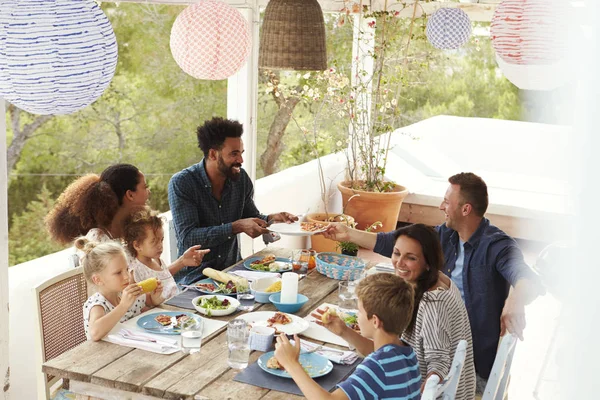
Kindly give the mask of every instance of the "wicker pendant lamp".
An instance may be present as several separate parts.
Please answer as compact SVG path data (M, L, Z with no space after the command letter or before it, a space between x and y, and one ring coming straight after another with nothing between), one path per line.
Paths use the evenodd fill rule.
M269 0L265 12L260 41L259 64L260 68L302 70L325 70L327 66L325 27L322 10L317 0Z

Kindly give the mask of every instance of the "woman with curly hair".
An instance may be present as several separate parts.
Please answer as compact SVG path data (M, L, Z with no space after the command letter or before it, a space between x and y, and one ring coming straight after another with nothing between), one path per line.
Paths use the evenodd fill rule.
M123 236L123 220L136 208L145 205L150 193L143 174L138 168L129 164L115 164L105 169L100 175L94 174L89 174L77 179L67 187L58 199L53 209L47 216L45 222L52 239L63 244L71 243L75 238L85 235L91 240L102 242L118 239Z

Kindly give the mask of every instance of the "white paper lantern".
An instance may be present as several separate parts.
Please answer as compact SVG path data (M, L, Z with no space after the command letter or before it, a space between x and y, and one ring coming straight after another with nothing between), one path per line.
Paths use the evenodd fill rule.
M431 15L428 20L426 30L426 34L428 39L433 46L439 49L456 49L467 43L471 35L472 29L470 18L464 11L458 8L440 8Z
M542 65L531 65L513 64L505 62L500 56L496 55L496 61L503 74L509 81L522 90L528 90L545 91L557 89L565 84L568 77L567 62L563 61L552 64Z
M21 109L36 114L66 114L75 112L89 105L102 95L114 75L118 54L117 44L111 24L97 4L91 0L0 0L0 96Z
M170 40L171 51L174 59L184 72L198 79L215 80L225 79L234 74L244 65L251 50L251 39L249 26L246 20L238 10L220 1L212 0L205 0L188 7L178 16L172 28Z

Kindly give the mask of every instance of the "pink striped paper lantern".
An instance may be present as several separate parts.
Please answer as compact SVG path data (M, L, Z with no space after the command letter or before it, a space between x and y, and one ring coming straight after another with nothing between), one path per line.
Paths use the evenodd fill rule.
M491 38L493 46L499 59L499 64L508 79L522 89L527 76L535 76L528 69L543 71L546 78L538 78L533 86L540 90L545 87L557 87L561 84L553 81L560 74L552 72L553 68L559 70L566 52L568 43L567 32L568 9L564 0L503 0L497 7L491 22Z
M173 58L183 71L197 79L212 80L218 80L225 79L235 74L245 63L251 51L251 38L249 24L240 12L233 7L220 1L212 0L204 0L187 7L176 19L171 30L170 45Z

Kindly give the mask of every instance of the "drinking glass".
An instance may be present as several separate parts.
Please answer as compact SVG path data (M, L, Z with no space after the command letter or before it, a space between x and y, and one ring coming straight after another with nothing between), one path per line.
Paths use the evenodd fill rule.
M356 281L340 281L338 284L339 307L343 309L350 310L357 310L357 297L355 292L356 286Z
M305 250L294 250L292 257L292 264L294 272L302 273L306 273L308 269L308 265L310 254Z
M238 369L245 369L248 365L250 352L249 339L250 330L248 324L243 319L234 319L228 323L227 327L228 355L228 364L231 368Z
M181 349L184 353L189 354L195 353L200 351L202 341L203 329L203 320L200 316L198 319L194 318L191 318L183 322L181 325L180 343Z
M255 299L255 295L251 292L249 287L237 287L236 290L237 294L237 298L240 303L239 309L243 311L252 311L254 307Z

